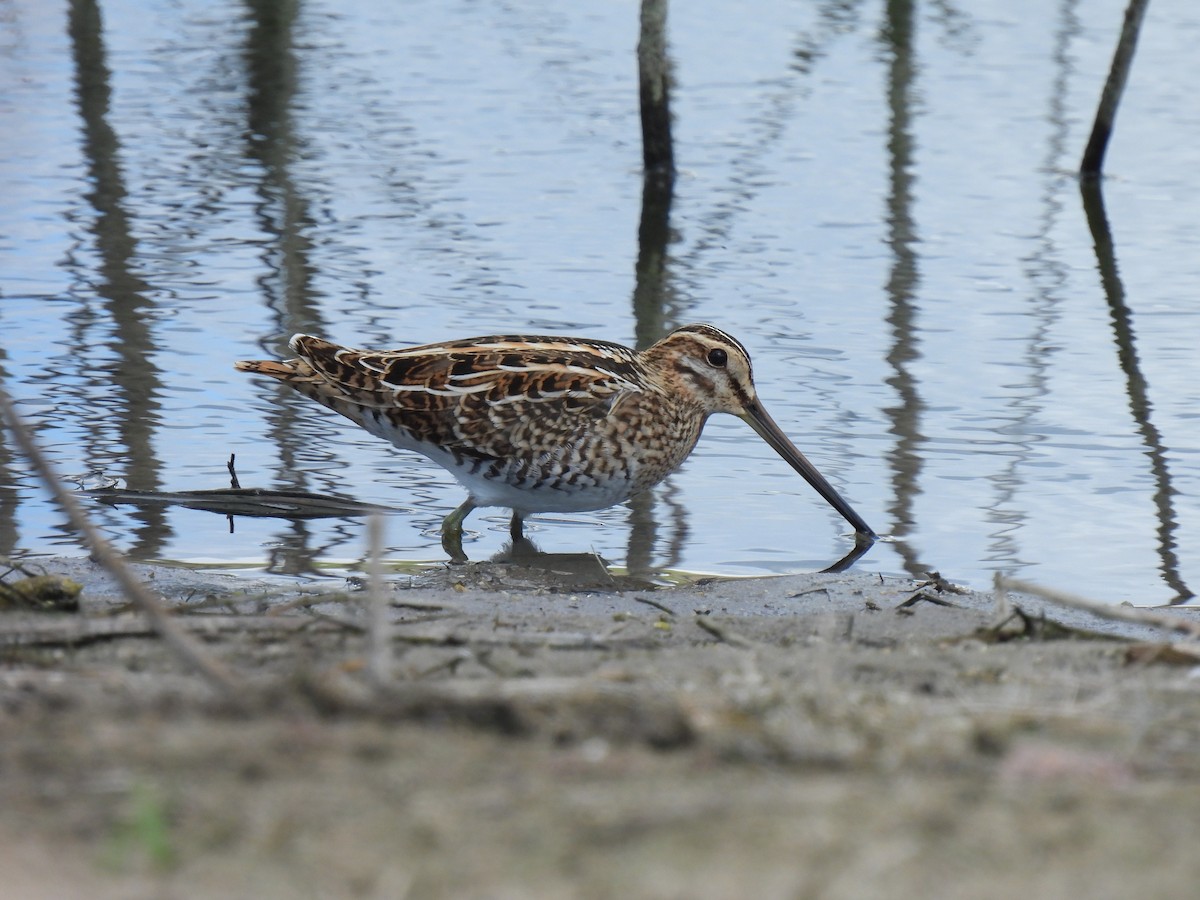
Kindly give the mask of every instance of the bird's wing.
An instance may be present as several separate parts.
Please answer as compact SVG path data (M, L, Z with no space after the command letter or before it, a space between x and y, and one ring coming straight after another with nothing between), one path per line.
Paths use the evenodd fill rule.
M549 450L595 426L622 401L645 390L644 373L633 352L617 345L557 338L489 337L390 351L362 351L299 335L291 344L323 382L322 390L336 393L341 403L384 412L418 440L466 455L505 459L520 451L537 453Z

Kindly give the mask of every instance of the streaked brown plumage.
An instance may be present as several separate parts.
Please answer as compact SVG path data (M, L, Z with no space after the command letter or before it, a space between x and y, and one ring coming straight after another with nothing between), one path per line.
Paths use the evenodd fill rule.
M521 335L483 337L380 352L354 350L312 336L296 335L289 344L300 357L284 361L245 361L235 364L239 370L274 377L401 448L421 453L449 470L468 490L468 500L445 519L442 541L452 555L461 557L462 520L477 506L501 506L513 509L513 535L519 535L522 517L533 512L594 510L619 503L653 486L679 467L694 447L709 414L723 412L742 417L846 518L861 537L874 538L874 533L779 430L756 398L748 353L736 339L709 325L691 325L678 329L641 353L607 341Z

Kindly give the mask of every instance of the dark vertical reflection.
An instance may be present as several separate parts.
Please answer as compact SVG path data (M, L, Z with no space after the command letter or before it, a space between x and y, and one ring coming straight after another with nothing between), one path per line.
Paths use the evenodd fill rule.
M633 304L636 349L643 350L661 338L666 331L667 249L670 237L670 217L675 179L673 144L671 133L670 86L672 66L666 41L667 0L642 0L638 59L644 167L642 205L638 236L638 254ZM636 575L651 572L658 527L654 514L654 491L650 491L630 499L630 530L625 561L629 572ZM687 529L685 513L680 504L670 503L676 524L673 552L663 565L674 567L679 559L678 552ZM662 494L671 495L670 485L663 485Z
M645 349L661 338L668 329L665 312L669 299L670 283L667 276L668 246L670 239L670 217L673 200L673 180L648 173L644 181L641 215L639 224L635 287L633 297L636 349Z
M110 95L110 73L106 64L101 15L95 0L72 0L69 7L68 29L75 68L75 96L83 126L83 148L92 189L86 197L96 212L91 228L100 260L100 278L93 288L104 301L104 310L111 322L111 339L107 346L116 362L100 376L111 386L116 403L105 406L105 414L115 417L119 438L129 457L125 475L128 487L140 490L159 489L161 465L154 452L154 430L159 420L160 405L156 397L162 385L158 370L151 361L156 348L148 322L154 304L147 297L149 286L134 269L137 246L126 210L127 195L120 163L120 141L108 122ZM146 507L132 514L140 521L130 553L140 556L158 556L168 534L163 510Z
M664 335L668 328L665 310L669 304L668 247L671 236L670 220L674 183L673 173L654 171L645 173L644 179L633 302L636 349L645 349ZM653 552L658 534L658 526L654 516L654 492L650 491L630 499L630 531L627 549L627 567L631 574L642 574L651 571ZM687 530L686 512L681 504L668 501L675 533L662 566L669 568L677 565ZM673 493L669 484L658 490L665 498Z
M260 199L257 209L261 233L276 237L264 249L264 274L259 280L261 291L277 322L277 338L285 338L297 331L324 331L324 322L312 290L311 241L307 232L312 222L308 201L297 187L290 170L299 149L291 114L298 88L294 35L299 0L246 0L250 21L244 52L247 76L246 156L262 175L257 190ZM275 481L288 490L310 490L308 472L315 449L298 420L307 401L281 384L272 388L279 396L269 415L269 433L281 451ZM269 565L271 571L291 573L308 571L320 550L310 547L311 537L306 521L291 521L288 532L278 537ZM277 341L271 341L265 349L272 355L281 351ZM309 462L300 463L301 452Z
M1037 453L1036 445L1044 439L1036 427L1049 391L1049 375L1054 357L1048 345L1059 318L1063 286L1068 278L1067 266L1052 235L1063 208L1063 189L1068 180L1061 169L1069 130L1067 98L1074 66L1069 51L1072 39L1080 32L1075 8L1078 0L1063 0L1052 53L1055 75L1050 91L1046 120L1050 127L1041 171L1044 179L1037 231L1033 238L1034 250L1022 265L1032 285L1032 301L1028 314L1021 319L1030 325L1021 360L1022 379L1011 384L1012 399L1005 404L1011 414L999 430L1012 438L1007 464L989 478L996 496L987 509L988 523L996 527L990 534L986 561L1002 571L1022 568L1029 563L1021 558L1019 536L1029 516L1028 507L1018 499L1026 484L1023 469Z
M246 0L251 22L246 41L247 103L246 155L262 173L258 189L260 200L257 211L262 231L278 238L267 247L265 261L268 273L258 281L270 306L276 313L281 337L298 331L324 325L311 285L313 271L308 259L313 245L306 231L312 225L309 202L298 189L290 171L297 154L298 142L293 128L292 109L297 92L297 66L293 34L299 10L299 0Z
M1158 512L1159 566L1164 582L1177 594L1172 603L1183 603L1195 596L1183 580L1178 559L1176 533L1179 525L1174 510L1174 498L1177 492L1172 482L1161 435L1151 420L1152 406L1145 377L1141 373L1130 309L1126 303L1125 292L1119 273L1099 179L1083 179L1080 185L1085 213L1093 239L1103 288L1109 305L1119 364L1125 376L1130 410L1145 444L1155 487L1154 501Z
M726 244L741 212L770 183L763 160L787 132L787 123L793 118L795 103L804 95L815 64L837 38L856 30L863 0L827 0L818 6L814 30L797 34L796 47L785 74L768 82L762 101L765 111L748 124L750 131L739 144L737 156L729 161L730 182L710 193L718 199L711 211L697 218L698 235L684 255L667 256L666 246L675 239L670 227L671 189L664 190L649 177L644 185L637 270L638 280L634 295L637 347L643 348L680 323L677 316L691 288L688 271L697 269L697 262L710 248ZM649 497L632 500L634 531L630 539L629 568L648 563L656 532ZM685 507L676 502L669 482L658 492L670 509L674 530L664 567L670 567L680 558L688 530ZM670 262L675 263L675 273L668 272Z
M1026 424L1042 408L1034 403L1046 394L1048 359L1044 348L1054 323L1053 313L1058 304L1058 288L1069 276L1049 235L1063 207L1063 192L1072 179L1063 173L1068 155L1076 151L1066 143L1071 131L1067 96L1073 68L1068 53L1069 41L1081 31L1076 10L1079 0L1064 0L1054 56L1058 72L1052 92L1048 119L1053 127L1044 166L1048 181L1043 200L1046 209L1038 233L1038 250L1030 257L1031 279L1038 283L1034 322L1024 363L1030 373L1024 398L1013 405L1021 414L1012 424L1014 433L1028 435ZM1165 447L1150 418L1151 409L1145 380L1140 371L1130 314L1116 264L1113 243L1098 182L1085 182L1081 187L1084 208L1094 243L1103 288L1108 300L1120 365L1125 375L1131 412L1145 443L1155 485L1155 504L1158 509L1160 572L1180 603L1194 596L1181 578L1175 535L1178 526L1173 507L1174 488L1170 484ZM1015 469L1031 455L1030 448L1023 446L1004 477L996 480L1003 485L997 509L1005 506L1019 485ZM1012 541L1005 540L994 543L992 558L1019 565ZM1025 513L1014 511L1008 514L1008 531L1018 526Z
M886 320L894 338L886 359L895 372L886 382L896 391L899 403L884 410L891 422L890 431L898 440L889 460L893 475L895 498L889 509L895 546L907 571L916 577L928 570L905 539L913 530L915 498L920 494L919 478L922 467L921 445L926 441L920 430L923 406L916 379L908 367L922 356L918 345L916 291L919 282L916 229L912 214L914 176L912 172L914 141L910 134L915 73L914 0L890 0L886 7L886 21L880 38L889 53L888 103L890 112L888 143L890 182L887 204L888 242L893 258L887 290L892 305Z

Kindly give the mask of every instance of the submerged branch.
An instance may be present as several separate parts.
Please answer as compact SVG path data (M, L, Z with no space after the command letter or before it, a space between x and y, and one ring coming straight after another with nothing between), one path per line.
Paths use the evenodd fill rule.
M291 519L335 518L396 512L392 508L366 503L340 496L296 491L278 491L259 488L231 488L169 492L129 490L111 487L80 490L81 495L115 505L125 504L141 506L176 506L228 515L252 517L275 517Z

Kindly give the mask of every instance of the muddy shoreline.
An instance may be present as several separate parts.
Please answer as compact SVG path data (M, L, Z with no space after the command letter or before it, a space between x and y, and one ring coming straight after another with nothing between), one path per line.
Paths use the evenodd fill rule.
M308 584L143 565L138 573L244 686L249 710L231 708L151 634L103 572L88 560L62 559L43 565L83 585L80 613L0 612L4 739L0 772L0 865L14 897L294 896L365 897L954 897L1188 895L1200 874L1191 839L1200 809L1200 683L1190 662L1146 651L1175 639L1158 631L1053 608L1030 596L1009 598L1021 613L1000 618L994 595L856 573L710 581L670 589L625 581L557 559L542 569L485 562L389 578L390 684L375 685L363 597L354 584Z

